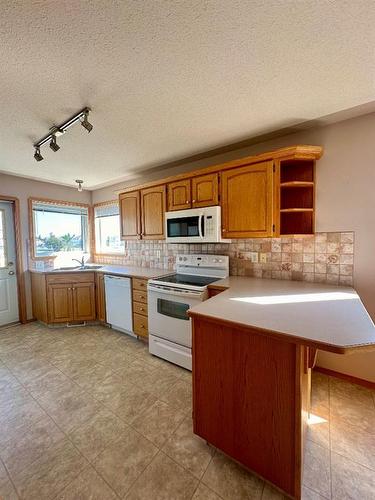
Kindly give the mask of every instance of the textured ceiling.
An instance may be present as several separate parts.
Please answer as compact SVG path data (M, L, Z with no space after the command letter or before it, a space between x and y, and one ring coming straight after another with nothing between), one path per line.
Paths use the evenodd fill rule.
M294 0L243 1L161 0L146 1L76 0L53 1L39 0L2 0L0 20L0 171L65 184L73 185L76 178L84 178L86 187L92 188L118 181L144 169L226 144L316 118L374 100L375 1L371 0ZM94 129L90 135L78 124L60 139L61 150L54 154L46 145L42 151L46 160L37 164L33 158L32 143L46 133L51 125L63 121L86 105L91 106Z

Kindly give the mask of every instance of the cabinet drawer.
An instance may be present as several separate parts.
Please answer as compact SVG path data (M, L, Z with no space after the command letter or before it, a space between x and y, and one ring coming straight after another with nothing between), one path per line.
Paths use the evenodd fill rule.
M137 278L133 278L132 281L132 286L134 290L138 290L147 292L147 280Z
M143 303L133 302L133 309L134 313L135 313L146 316L148 315L148 309L147 304Z
M90 282L95 283L95 277L94 273L88 272L80 272L78 273L65 273L47 274L47 284L73 283L85 283Z
M148 334L148 322L147 317L136 313L134 313L133 318L133 330L135 334L142 336L147 336Z
M147 304L147 291L145 291L133 290L133 299L134 301L143 303Z

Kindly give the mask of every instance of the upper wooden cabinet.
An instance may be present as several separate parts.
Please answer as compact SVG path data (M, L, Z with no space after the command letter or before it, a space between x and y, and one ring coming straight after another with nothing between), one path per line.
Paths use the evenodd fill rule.
M268 237L273 235L273 161L268 161L260 163L232 169L221 172L222 230L222 234L224 238L237 238Z
M140 190L120 194L119 201L121 228L121 239L140 239L141 237L140 203Z
M157 186L121 194L119 199L120 207L121 231L121 238L126 240L129 239L164 239L164 216L166 209L166 185Z
M164 228L164 216L166 208L166 185L162 185L141 190L141 205L142 227L141 231L142 239L165 239Z
M323 151L321 146L297 145L236 160L152 182L139 186L135 190L130 188L120 195L121 230L123 239L164 239L164 213L167 205L167 211L172 211L220 205L222 209L222 236L226 239L280 236L280 235L313 234L315 219L315 163L321 156Z
M190 208L197 208L218 205L219 201L218 196L218 173L213 173L194 177L191 179L185 179L168 184L168 211L182 210Z
M168 211L183 210L191 207L191 179L182 179L184 180L173 182L168 185Z
M201 207L214 206L219 204L219 177L218 173L214 173L195 177L192 178L192 207L195 208Z

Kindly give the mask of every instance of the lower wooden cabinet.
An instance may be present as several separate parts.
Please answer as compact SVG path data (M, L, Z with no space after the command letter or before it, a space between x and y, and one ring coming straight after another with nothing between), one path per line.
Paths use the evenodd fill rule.
M96 273L96 305L97 319L101 322L106 322L106 310L105 291L104 274L100 273Z
M52 274L40 275L32 273L31 278L33 302L33 309L34 315L37 319L47 323L65 323L74 322L91 321L96 319L95 288L95 278L94 273L76 273Z
M73 285L72 289L73 307L73 321L87 321L96 319L95 294L95 283L78 283Z
M132 304L133 308L133 332L137 335L144 338L148 338L148 314L147 291L147 279L133 278L132 281L132 292L133 300Z
M73 318L73 308L72 285L63 283L59 284L50 284L47 288L47 300L48 318L48 322L52 323L65 322L70 322Z

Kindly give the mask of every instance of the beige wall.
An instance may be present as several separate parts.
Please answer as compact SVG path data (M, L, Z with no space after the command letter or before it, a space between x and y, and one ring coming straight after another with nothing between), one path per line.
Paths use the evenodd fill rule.
M20 202L21 228L22 242L23 260L25 271L28 267L28 243L29 239L28 224L28 197L37 197L76 202L91 203L91 192L87 191L80 193L75 189L48 183L40 182L0 173L0 196L13 196L18 198ZM30 290L30 280L29 273L25 272L27 306L27 317L32 319L31 293Z
M308 144L323 145L325 152L317 167L316 230L320 232L331 231L355 231L355 239L354 286L359 293L373 319L375 318L375 197L374 193L375 177L375 113L373 113L331 125L299 132L243 149L220 155L172 169L139 178L134 184L190 170L257 153L295 144ZM375 381L375 353L366 353L342 356L320 353L319 358L320 365L369 380ZM114 191L123 187L127 184L123 183L94 191L92 199L94 203L115 198Z

